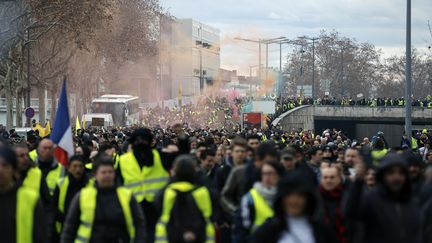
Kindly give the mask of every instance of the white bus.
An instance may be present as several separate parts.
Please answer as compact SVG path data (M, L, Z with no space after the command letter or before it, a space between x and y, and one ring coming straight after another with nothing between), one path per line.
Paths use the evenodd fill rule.
M139 107L139 98L134 96L128 95L113 95L110 94L106 95L102 95L101 97L93 99L92 104L92 113L106 113L111 114L115 125L125 126L134 124L138 123L140 110Z

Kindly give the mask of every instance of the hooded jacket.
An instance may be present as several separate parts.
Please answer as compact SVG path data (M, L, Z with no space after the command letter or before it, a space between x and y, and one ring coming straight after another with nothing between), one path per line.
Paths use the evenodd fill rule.
M420 209L413 200L406 161L400 155L390 154L384 157L376 173L376 187L363 195L364 181L355 181L351 189L345 208L345 212L347 217L354 220L358 220L362 225L364 229L364 242L373 243L389 242L396 243L413 243L420 242ZM394 196L387 187L384 181L384 175L391 167L401 167L407 180L398 196Z
M301 193L305 195L307 199L307 204L305 210L305 216L312 230L312 233L316 243L330 243L337 242L336 238L322 221L320 203L316 188L310 182L302 171L292 171L280 181L278 188L278 192L273 207L275 216L269 219L260 227L254 232L249 241L255 243L260 243L264 242L269 243L277 243L284 234L290 231L290 227L287 223L287 216L284 211L283 206L283 198L288 195L295 192Z

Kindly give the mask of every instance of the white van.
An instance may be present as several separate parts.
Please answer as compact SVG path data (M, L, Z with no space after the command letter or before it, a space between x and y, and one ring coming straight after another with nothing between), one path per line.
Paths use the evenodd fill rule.
M106 128L114 126L114 122L111 114L107 113L91 113L83 115L83 118L82 118L85 123L85 128L88 128L89 126L94 127L102 127Z

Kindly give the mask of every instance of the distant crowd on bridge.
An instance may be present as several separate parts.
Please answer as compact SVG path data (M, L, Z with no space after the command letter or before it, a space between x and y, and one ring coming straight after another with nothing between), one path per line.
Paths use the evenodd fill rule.
M381 107L404 107L406 103L405 98L385 98L387 97L379 98L356 98L348 97L338 98L327 96L322 97L315 100L309 97L302 98L296 97L288 97L278 98L276 101L276 117L283 113L288 111L296 107L304 105L309 105L336 106L358 106ZM419 99L415 99L413 98L411 102L412 106L417 107L432 109L432 96L428 95L427 97Z

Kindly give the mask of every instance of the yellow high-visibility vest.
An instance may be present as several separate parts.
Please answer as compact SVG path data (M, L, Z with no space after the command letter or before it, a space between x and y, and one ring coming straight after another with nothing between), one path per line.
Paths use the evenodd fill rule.
M58 203L57 207L59 211L63 214L64 214L65 210L65 204L67 193L67 192L69 185L69 178L67 175L59 180L57 184L59 188L59 194ZM62 226L61 222L57 221L56 224L56 229L58 233L60 233L62 228Z
M29 152L29 156L32 161L36 161L36 160L38 156L37 151L38 150L34 149L33 150Z
M20 187L17 192L16 215L16 243L33 243L34 223L34 215L37 204L39 198L39 194L32 189L25 187Z
M416 139L412 137L411 138L411 149L417 149L418 147L417 139Z
M32 189L37 193L39 194L40 190L42 175L42 174L41 170L37 167L33 167L29 169L26 176L23 180L22 186Z
M58 181L63 177L64 177L64 172L65 174L64 168L61 164L57 164L56 168L48 172L48 173L45 180L51 196L54 194L54 191Z
M251 189L249 192L251 197L253 201L255 213L255 219L252 227L252 231L254 231L265 222L268 218L273 217L274 213L272 209L267 203L259 192L255 189Z
M371 153L371 154L373 161L374 166L378 166L379 162L379 160L383 158L388 152L387 148L382 150L373 150Z
M160 156L159 152L156 150L152 150L154 164L151 167L145 166L141 168L137 160L132 152L128 152L120 157L119 165L124 182L124 187L130 189L138 202L142 202L144 199L149 202L153 202L155 197L156 193L164 187L168 182L169 178L169 174L164 168Z
M120 155L119 155L115 153L113 155L114 169L117 169L119 164L120 159ZM85 168L89 170L92 170L93 168L93 163L90 162L90 163L85 164Z
M206 187L202 186L196 189L194 185L188 182L177 182L169 185L164 192L163 199L163 204L162 213L156 226L156 232L155 243L168 243L167 225L170 220L172 210L176 199L177 191L185 192L193 190L191 193L195 201L197 206L206 222L206 239L205 243L215 243L215 229L210 219L212 215L212 204L211 200L210 193Z
M95 216L96 208L97 189L94 187L87 187L81 190L79 199L80 209L81 214L80 217L80 221L81 223L78 229L77 234L75 239L75 243L90 242L92 235L93 225ZM132 192L122 187L118 187L116 190L119 201L124 215L127 228L129 234L130 242L133 242L135 237L135 227L134 227L132 214L130 206L130 202L132 197Z

